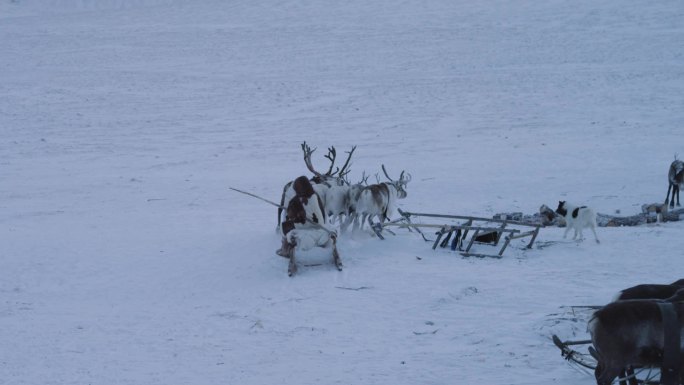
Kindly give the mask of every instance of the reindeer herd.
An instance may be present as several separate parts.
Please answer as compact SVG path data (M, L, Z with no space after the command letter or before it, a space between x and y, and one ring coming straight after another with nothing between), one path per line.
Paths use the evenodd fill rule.
M369 185L364 171L360 182L352 184L348 178L351 159L356 147L347 152L347 157L342 167L335 167L337 152L333 145L325 156L330 162L330 166L324 174L314 168L311 155L316 151L304 142L301 146L306 167L312 173L313 177L300 176L284 186L280 204L278 208L277 231L283 231L282 245L277 254L289 259L288 273L291 277L297 270L295 250L306 250L316 247L332 246L333 261L340 271L342 266L336 246L337 231L332 228L332 224L337 224L341 233L346 233L351 225L353 231L361 230L366 222L372 227L374 218L381 224L388 219L396 209L396 200L407 197L406 188L412 177L403 170L397 180L391 178L384 165L380 166L387 180L382 183L376 175L377 183Z
M333 262L339 271L343 266L336 245L338 233L335 224L343 234L352 226L352 231L359 231L366 223L372 228L375 220L382 223L390 217L396 208L397 200L407 197L406 188L411 179L411 175L402 170L398 179L392 179L382 164L381 169L387 181L381 182L376 174L377 184L367 184L368 177L364 173L360 182L352 184L348 178L352 156L357 147L351 148L342 167L335 167L337 153L335 147L329 147L326 157L330 162L327 172L321 173L314 168L311 157L314 152L305 142L301 145L305 166L312 173L313 177L300 176L284 186L278 213L277 229L282 232L282 247L275 253L289 259L288 275L293 276L297 270L295 251L331 246ZM684 357L681 353L684 344L684 279L668 285L641 285L622 291L615 301L595 312L588 326L598 363L595 372L597 384L603 385L611 384L621 373L631 373L634 367L662 364L661 385L684 384ZM679 205L679 190L684 178L684 162L676 159L669 168L668 180L670 185L665 205ZM636 377L632 376L629 384L637 384Z

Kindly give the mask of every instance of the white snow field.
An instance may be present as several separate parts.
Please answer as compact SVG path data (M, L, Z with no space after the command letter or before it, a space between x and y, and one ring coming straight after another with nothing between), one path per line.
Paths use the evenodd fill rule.
M667 168L677 152L684 158L684 8L681 1L435 1L0 0L0 384L146 384L593 384L593 377L569 367L549 338L555 332L563 338L586 339L585 322L560 306L605 304L618 290L640 283L667 283L683 277L684 222L671 222L638 227L598 229L601 242L562 240L563 228L543 228L534 249L524 250L524 239L513 243L502 259L469 259L447 249L432 250L418 235L402 230L382 241L366 233L340 236L338 243L345 270L335 270L325 249L304 253L298 275L287 277L287 261L273 253L280 246L275 207L228 189L233 186L278 201L285 182L307 173L299 143L315 145L314 165L326 169L325 148L333 144L341 153L358 144L350 177L357 182L363 171L375 176L383 163L393 177L405 170L414 176L400 205L403 210L489 217L500 212L535 213L543 203L555 208L559 199L587 205L604 214L638 214L641 204L665 201Z

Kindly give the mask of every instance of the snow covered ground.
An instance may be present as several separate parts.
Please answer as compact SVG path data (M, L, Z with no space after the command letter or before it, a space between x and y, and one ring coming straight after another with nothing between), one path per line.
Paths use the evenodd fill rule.
M535 212L542 203L554 207L559 199L590 205L600 213L630 215L639 212L641 204L664 201L667 168L676 152L684 156L684 9L679 1L335 1L0 0L0 384L565 384L593 383L593 378L569 368L548 337L585 337L583 323L565 316L563 305L603 305L620 289L639 283L664 283L683 278L684 222L598 230L602 243L562 241L563 228L543 228L534 250L523 250L523 241L514 244L503 259L467 259L447 250L434 251L416 235L402 231L383 242L366 234L340 237L339 246L345 269L337 273L324 250L306 253L304 263L295 278L286 277L287 261L273 254L281 239L275 232L276 210L261 201L229 191L229 185L278 201L284 183L306 172L298 145L304 140L317 147L314 162L324 168L323 149L334 144L340 152L357 144L351 180L359 180L362 170L375 175L384 163L391 175L406 170L414 176L401 207L411 211L486 216L505 211Z

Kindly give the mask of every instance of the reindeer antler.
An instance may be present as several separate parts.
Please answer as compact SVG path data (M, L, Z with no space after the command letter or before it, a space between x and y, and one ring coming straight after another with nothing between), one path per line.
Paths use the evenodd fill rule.
M412 179L412 175L410 173L406 173L407 177L408 178L403 178L404 172L403 170L402 173L400 177L400 180L402 180L404 184L405 184L409 183Z
M350 161L355 150L357 146L355 146L357 145L353 146L351 150L347 152L348 156L345 163L344 164L339 170L339 177L344 178L346 178L346 174L347 176L351 170L350 167L351 166Z
M312 153L317 149L315 147L313 150L307 145L305 141L304 141L301 146L304 153L304 161L306 166L309 170L311 172L315 175L323 180L325 176L321 174L314 169L311 161L311 157Z
M336 158L336 150L334 146L332 146L328 148L328 153L329 154L325 155L325 158L329 159L331 163L329 168L325 175L329 176L333 176L339 171L339 167L335 172L332 171L333 169Z
M384 164L382 164L381 167L384 174L389 181L393 182L394 180L390 177L389 176L385 168Z
M366 175L365 171L362 172L361 181L357 184L362 184L367 185L367 181L370 175Z
M412 178L411 174L405 172L405 170L402 170L398 183L405 185L410 182ZM382 170L386 177L390 182L396 182L391 178L390 178L383 164L382 166Z

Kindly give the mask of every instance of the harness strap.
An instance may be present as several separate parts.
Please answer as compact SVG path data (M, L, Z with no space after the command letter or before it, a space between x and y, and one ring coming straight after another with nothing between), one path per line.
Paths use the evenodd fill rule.
M681 329L674 304L665 302L659 302L658 305L662 316L664 333L663 360L661 371L661 377L660 381L661 385L679 385L680 353L680 335Z

